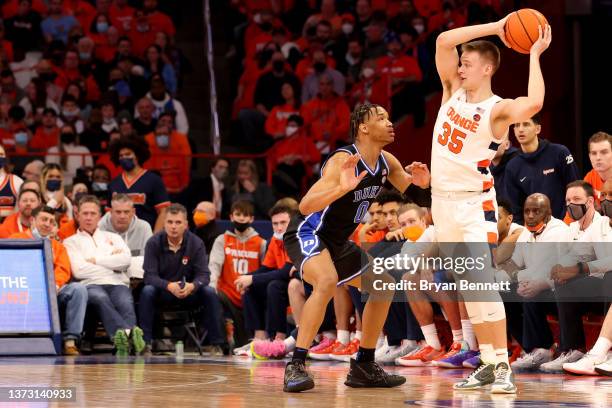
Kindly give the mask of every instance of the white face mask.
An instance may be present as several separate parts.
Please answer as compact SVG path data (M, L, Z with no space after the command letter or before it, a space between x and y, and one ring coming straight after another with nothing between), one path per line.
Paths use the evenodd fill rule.
M425 29L425 26L422 24L418 24L413 26L415 30L416 30L419 35L423 33Z
M273 234L274 238L278 239L279 240L283 240L284 233L280 233L274 232Z
M296 126L287 126L285 132L286 137L288 137L292 136L297 132L299 128Z
M253 16L253 21L257 24L261 24L262 20L262 18L260 13L258 13Z
M351 34L353 31L353 25L349 23L343 23L341 27L343 33L347 35Z
M372 77L373 76L375 72L373 68L367 67L363 69L362 72L363 77L367 79Z

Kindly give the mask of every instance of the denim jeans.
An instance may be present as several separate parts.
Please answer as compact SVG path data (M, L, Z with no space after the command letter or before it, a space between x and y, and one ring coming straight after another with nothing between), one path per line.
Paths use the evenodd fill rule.
M65 285L61 288L57 296L58 305L60 312L62 327L63 340L79 340L81 336L88 299L88 292L86 287L80 283L73 282Z
M140 295L138 308L139 322L144 334L144 339L147 344L152 342L153 327L156 308L165 305L180 305L189 308L203 307L203 311L200 318L200 324L207 329L209 342L214 345L219 345L224 343L224 337L222 334L220 318L221 314L221 306L213 288L208 286L201 286L184 299L180 299L176 297L168 291L156 287L152 285L146 285L143 289Z
M116 331L120 329L132 329L136 324L136 319L133 298L129 287L124 285L88 285L87 288L89 298L88 303L94 307L100 318L108 335L112 339Z

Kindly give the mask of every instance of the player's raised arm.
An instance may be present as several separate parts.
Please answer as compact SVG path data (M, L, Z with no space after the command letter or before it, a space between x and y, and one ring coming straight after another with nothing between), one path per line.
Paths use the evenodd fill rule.
M496 129L507 129L511 124L520 122L528 119L540 111L544 103L545 89L544 79L542 73L540 65L540 56L550 45L552 38L551 27L547 24L543 30L541 26L538 26L539 36L538 40L533 44L530 50L530 64L527 96L519 97L515 99L507 99L502 101L493 109L492 118L494 135L499 137L500 133Z
M436 67L443 86L443 103L447 100L455 90L459 88L460 84L458 72L459 56L456 48L457 46L475 39L492 35L498 35L507 46L507 44L504 34L504 27L507 16L502 19L493 23L461 27L443 32L437 37L436 44L436 53L435 57Z
M335 153L327 162L324 167L322 176L308 191L299 204L299 210L304 216L322 210L336 200L355 188L367 173L365 170L361 174L357 175L355 170L360 157L359 155L352 155L345 153Z

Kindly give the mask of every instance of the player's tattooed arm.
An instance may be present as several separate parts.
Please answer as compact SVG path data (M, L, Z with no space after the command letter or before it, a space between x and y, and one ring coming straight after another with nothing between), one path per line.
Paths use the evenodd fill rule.
M322 176L308 191L299 204L299 210L304 216L321 210L349 192L356 188L359 183L366 175L368 171L362 171L358 176L355 169L360 158L359 154L353 155L341 152L333 155L327 162L324 167Z

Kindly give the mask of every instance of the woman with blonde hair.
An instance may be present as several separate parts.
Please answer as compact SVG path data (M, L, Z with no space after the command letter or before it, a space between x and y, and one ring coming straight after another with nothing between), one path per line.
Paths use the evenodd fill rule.
M58 222L60 227L65 223L69 222L73 217L73 207L71 201L64 195L64 173L62 168L60 165L53 163L48 163L43 168L41 174L41 196L46 205L54 209L59 216Z

